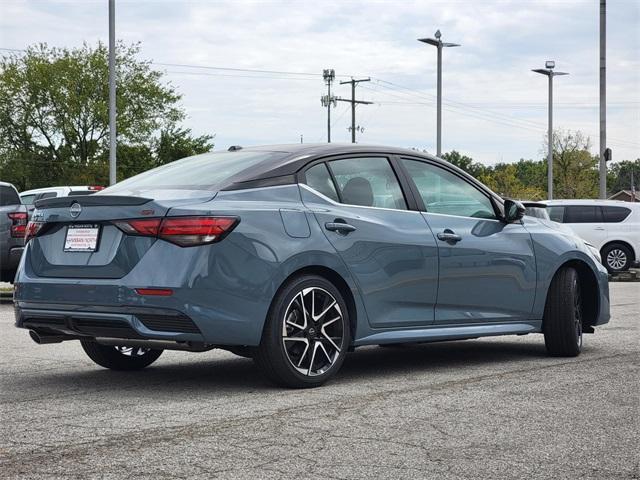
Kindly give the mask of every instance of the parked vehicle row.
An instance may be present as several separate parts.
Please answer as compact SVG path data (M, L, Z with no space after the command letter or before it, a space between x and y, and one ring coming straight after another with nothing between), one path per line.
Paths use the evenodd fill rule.
M0 281L5 282L9 282L13 280L24 248L26 230L28 217L26 207L21 203L19 195L14 186L5 182L0 182Z
M542 333L550 355L576 356L581 352L583 336L609 320L608 273L582 240L553 223L524 216L524 205L500 197L468 174L442 160L408 149L329 144L255 147L191 157L151 170L90 196L40 199L27 230L27 244L16 279L15 305L16 325L29 330L38 344L78 340L90 358L103 367L122 370L140 369L154 362L166 348L200 352L218 347L252 358L268 378L281 385L304 388L320 385L337 373L348 351L360 346L476 338L494 335Z
M627 270L640 259L640 203L634 203L610 200L551 200L545 202L551 220L570 227L578 236L594 246L600 251L602 260L609 272L614 273Z
M23 204L27 206L29 213L33 211L35 207L35 202L42 199L70 196L83 195L87 195L95 193L105 188L101 186L59 186L57 187L50 187L28 190L20 193L20 198Z

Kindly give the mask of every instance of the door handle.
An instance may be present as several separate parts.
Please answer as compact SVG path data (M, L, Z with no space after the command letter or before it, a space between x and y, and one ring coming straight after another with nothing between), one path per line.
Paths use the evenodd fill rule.
M451 243L456 243L462 240L462 238L460 235L456 234L451 230L449 229L445 229L444 231L437 234L437 238L442 241L445 241Z
M325 228L330 231L334 231L343 234L347 234L356 230L354 226L346 223L340 222L325 222Z
M603 231L606 229L602 227L595 227L594 230Z

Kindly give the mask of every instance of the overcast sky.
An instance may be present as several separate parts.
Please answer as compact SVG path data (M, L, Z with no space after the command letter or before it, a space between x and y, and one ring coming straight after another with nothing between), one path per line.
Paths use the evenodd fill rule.
M357 87L356 96L376 104L357 107L357 122L365 131L358 136L359 142L421 148L435 153L436 48L415 41L440 29L444 40L463 45L444 50L444 73L443 152L455 149L487 164L516 161L520 158L543 158L542 145L547 119L547 80L530 69L544 67L544 60L555 59L557 69L571 74L554 80L556 127L581 130L592 138L594 154L598 148L598 40L599 0L372 1L275 1L265 2L219 1L116 1L116 35L126 42L142 42L142 58L153 60L182 95L188 118L185 123L197 134L215 134L216 149L238 144L290 143L326 141L326 110L320 106L320 96L327 92L321 77L323 68L333 68L341 81L353 76L371 77L372 81ZM608 136L615 160L640 158L640 0L608 0ZM37 42L68 47L108 40L108 0L44 1L0 0L0 48L20 49ZM340 103L332 112L332 141L349 142L350 111L347 103ZM350 97L350 86L335 85L335 95ZM306 75L225 70L216 68L294 72Z

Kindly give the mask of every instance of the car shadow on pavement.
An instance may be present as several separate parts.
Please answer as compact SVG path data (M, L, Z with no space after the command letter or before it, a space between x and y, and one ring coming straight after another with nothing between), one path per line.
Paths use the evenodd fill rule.
M227 355L211 360L204 358L206 352L192 359L185 354L170 358L171 352L166 352L160 361L144 370L135 372L122 372L106 370L90 364L42 371L26 376L22 379L14 377L12 385L26 393L31 390L59 392L80 391L85 394L109 392L116 392L120 395L139 395L147 393L166 398L188 394L224 395L260 391L279 390L266 382L251 360ZM348 355L342 369L331 383L338 385L363 381L380 381L391 380L400 376L418 376L443 370L473 368L503 364L522 363L547 356L542 342L471 340L463 341L381 347L364 347Z

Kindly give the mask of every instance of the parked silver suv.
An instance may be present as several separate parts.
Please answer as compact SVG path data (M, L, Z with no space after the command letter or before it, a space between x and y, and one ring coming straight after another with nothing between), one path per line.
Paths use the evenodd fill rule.
M15 275L24 247L26 227L27 225L27 209L21 202L18 192L12 184L4 182L0 182L0 281L7 282L13 282Z

